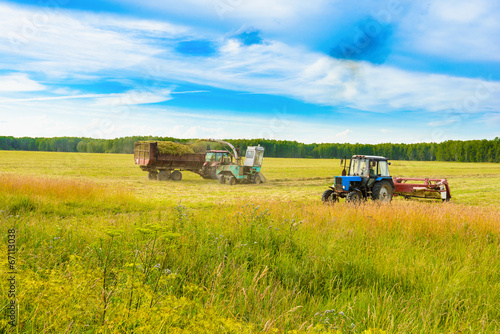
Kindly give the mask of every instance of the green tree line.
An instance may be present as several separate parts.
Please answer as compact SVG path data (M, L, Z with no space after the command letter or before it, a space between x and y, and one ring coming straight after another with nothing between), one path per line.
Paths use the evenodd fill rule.
M439 143L420 143L408 144L398 143L366 144L334 143L306 144L295 141L260 139L225 139L244 152L247 146L255 146L259 144L265 148L265 156L270 157L297 158L338 158L349 157L355 154L372 155L380 155L395 160L444 161L471 162L500 162L500 138L498 137L493 140L473 140L463 141L451 140ZM145 140L165 140L183 143L195 143L196 139L180 139L169 137L135 136L112 139L99 139L72 137L38 138L24 137L20 138L14 137L0 136L0 150L48 151L61 152L110 153L123 153L130 154L134 152L134 142ZM220 147L215 143L207 143L207 149Z

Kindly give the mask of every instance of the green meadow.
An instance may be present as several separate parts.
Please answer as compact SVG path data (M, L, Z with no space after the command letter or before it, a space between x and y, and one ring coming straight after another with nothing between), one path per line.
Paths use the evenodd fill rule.
M134 163L132 155L0 151L0 224L3 236L0 251L4 256L2 267L0 332L27 333L416 333L488 333L500 331L500 193L500 165L492 163L466 163L393 161L390 169L393 176L447 178L451 186L452 202L395 199L387 206L376 203L323 205L320 199L323 192L341 172L340 160L290 159L265 158L262 171L269 182L259 185L220 185L216 180L205 180L193 173L183 172L183 181L152 182ZM13 328L6 314L10 303L7 260L8 230L15 230L16 322Z

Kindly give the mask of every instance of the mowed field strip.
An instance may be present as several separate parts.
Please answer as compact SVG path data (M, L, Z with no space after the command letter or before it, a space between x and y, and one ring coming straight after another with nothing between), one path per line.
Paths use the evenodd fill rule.
M166 203L206 203L224 201L242 201L266 198L276 200L319 200L323 191L333 183L334 176L341 174L340 160L332 159L299 159L265 158L262 171L270 183L262 185L239 185L232 187L221 185L216 180L204 180L199 175L189 172L183 172L183 181L154 182L147 179L147 174L134 164L132 155L118 154L102 154L0 151L0 158L2 162L1 172L33 176L72 178L91 181L101 184L128 190L140 199L164 201ZM449 180L454 203L478 205L498 205L500 201L500 165L493 163L463 163L441 162L393 161L390 170L391 176L445 178Z

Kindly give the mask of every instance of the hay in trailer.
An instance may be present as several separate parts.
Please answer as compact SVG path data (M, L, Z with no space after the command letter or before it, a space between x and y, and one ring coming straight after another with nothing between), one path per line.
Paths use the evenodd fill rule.
M170 141L155 141L157 144L157 148L159 153L162 154L166 154L170 155L181 156L185 154L191 154L195 153L193 149L190 146Z

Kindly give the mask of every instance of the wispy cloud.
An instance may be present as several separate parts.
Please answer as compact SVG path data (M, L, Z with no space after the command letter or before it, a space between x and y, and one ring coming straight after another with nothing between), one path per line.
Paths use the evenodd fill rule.
M451 120L436 121L432 122L428 122L427 125L430 126L434 127L441 126L451 125L456 123L460 120L454 119L449 119Z
M46 87L33 80L29 78L27 74L20 73L11 74L0 76L0 92L24 92L41 91L46 89Z
M67 100L78 99L92 99L96 101L91 105L98 106L111 106L134 105L156 103L167 101L171 99L171 90L159 90L154 92L134 91L130 91L119 94L86 94L76 95L54 96L35 97L14 99L0 99L0 102L24 102L47 101Z
M401 33L405 35L407 43L402 44L404 48L425 54L439 56L449 60L476 61L500 61L500 45L497 33L500 29L500 22L497 18L500 13L500 5L497 1L479 0L473 2L465 0L439 0L428 3L424 2L414 2L411 7L413 13L420 13L420 15L407 16L402 22Z

